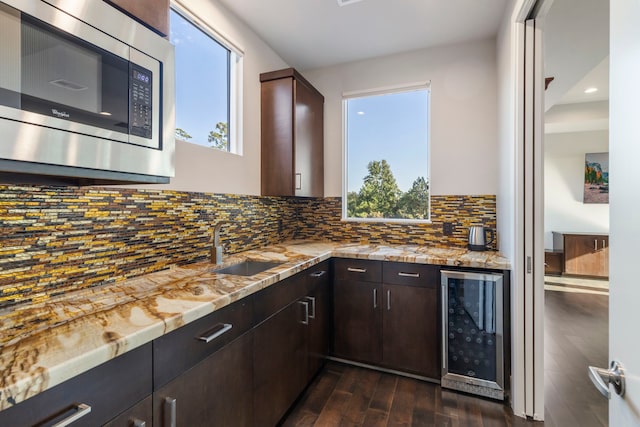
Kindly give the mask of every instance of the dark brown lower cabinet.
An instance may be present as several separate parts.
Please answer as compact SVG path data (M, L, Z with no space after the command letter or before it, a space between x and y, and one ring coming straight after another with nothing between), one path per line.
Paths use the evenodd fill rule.
M112 420L114 416L122 413L151 394L152 388L152 361L151 342L115 358L78 376L33 397L13 407L0 412L0 426L20 427L25 426L55 425L74 418L73 427L91 427L100 426ZM153 421L149 418L144 420L148 427Z
M336 279L334 283L334 344L333 348L335 356L378 365L382 360L381 341L380 328L381 330L380 302L381 284L368 282L342 280Z
M383 284L383 291L384 298L382 339L383 345L383 360L384 364L398 370L416 373L432 378L439 378L438 342L439 338L437 322L433 314L438 312L437 297L437 290L433 288Z
M253 358L253 341L252 332L243 335L154 392L153 399L154 427L186 426L191 427L230 426L251 426L253 422L252 398L253 380L252 368Z
M254 423L256 427L265 426L272 427L276 425L306 385L307 375L307 342L306 337L307 329L305 323L307 318L305 304L301 301L295 301L254 329L254 353L253 358L254 380Z
M307 353L308 357L306 383L310 382L323 365L329 352L330 340L330 305L331 305L329 281L330 277L327 262L307 274L307 279L309 283L309 288L307 300L309 301L310 318L307 327L308 332L307 334L308 344Z
M440 378L438 301L439 271L437 266L415 264L358 260L358 265L350 260L336 260L334 286L334 353L337 357L415 374L435 379ZM360 276L368 281L357 280Z

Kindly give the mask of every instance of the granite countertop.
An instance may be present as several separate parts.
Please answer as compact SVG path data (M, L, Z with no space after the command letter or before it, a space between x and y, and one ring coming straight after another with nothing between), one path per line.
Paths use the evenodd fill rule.
M325 242L293 241L228 256L222 266L204 262L183 266L174 266L166 270L127 280L117 284L80 290L54 298L42 303L7 308L0 311L0 411L8 408L122 354L240 299L267 287L331 257L339 257L499 269L510 269L509 261L496 252L471 252L461 248L436 248L424 246L393 246L346 244ZM279 266L253 276L246 277L212 273L212 270L241 262L246 259L283 262Z

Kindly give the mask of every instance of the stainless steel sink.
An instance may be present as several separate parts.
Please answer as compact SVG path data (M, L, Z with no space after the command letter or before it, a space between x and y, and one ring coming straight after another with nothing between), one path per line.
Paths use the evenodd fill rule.
M214 273L235 275L244 276L252 276L259 273L267 270L282 264L282 262L272 262L251 260L247 260L240 263L227 267L215 270L213 270Z

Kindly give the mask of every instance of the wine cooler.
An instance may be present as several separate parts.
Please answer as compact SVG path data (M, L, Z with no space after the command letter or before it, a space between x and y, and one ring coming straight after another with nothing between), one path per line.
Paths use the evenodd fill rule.
M442 342L442 387L448 388L496 399L504 400L504 371L503 302L503 274L441 270L443 331Z

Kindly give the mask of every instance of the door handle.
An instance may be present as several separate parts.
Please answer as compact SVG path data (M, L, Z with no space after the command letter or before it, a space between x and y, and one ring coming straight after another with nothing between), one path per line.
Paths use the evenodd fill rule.
M304 308L304 320L303 320L300 322L304 325L309 325L309 321L310 317L309 312L309 301L299 301L299 302Z
M390 290L387 290L387 310L389 311L391 310L390 297Z
M146 422L142 420L136 419L132 419L131 422L132 427L146 427Z
M625 390L625 383L624 370L618 361L612 361L609 369L608 370L591 366L588 367L588 371L589 377L597 389L601 394L609 399L612 397L609 389L610 384L614 386L614 389L619 396L624 396Z
M373 308L376 309L377 309L377 290L375 287L373 290Z
M176 410L177 402L175 398L169 397L165 397L164 402L165 405L164 410L164 427L176 427L177 417Z
M311 319L315 319L316 315L316 297L311 296L307 296L305 297L311 304L311 313L309 314L309 318Z

